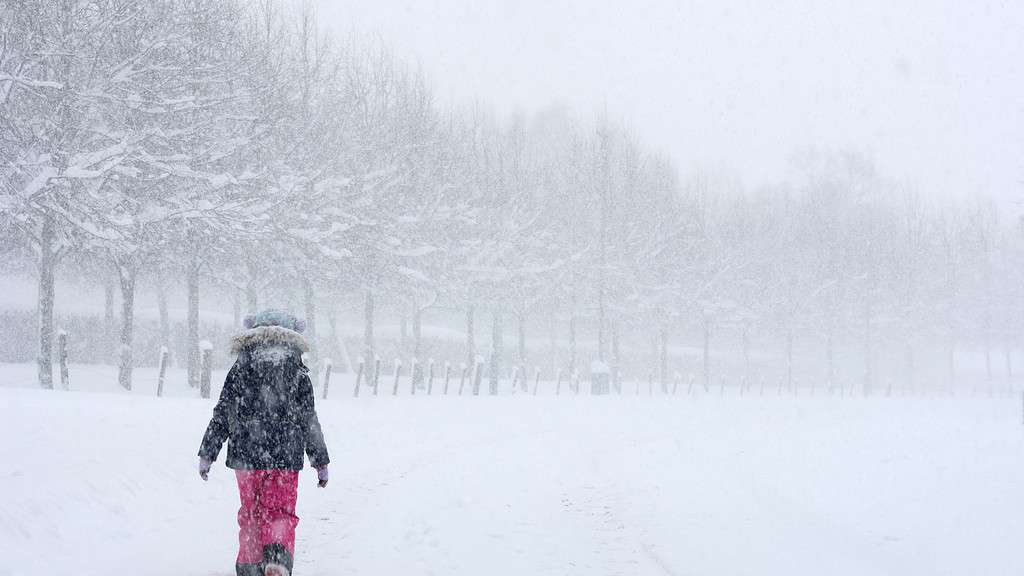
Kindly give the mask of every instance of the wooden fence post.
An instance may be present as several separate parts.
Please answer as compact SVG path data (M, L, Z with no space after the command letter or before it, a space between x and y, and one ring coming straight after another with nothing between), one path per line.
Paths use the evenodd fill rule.
M520 371L518 366L513 368L511 376L511 387L513 394L516 392L516 387L518 382Z
M435 362L432 358L428 360L428 370L427 381L428 379L427 388L427 394L430 395L432 394L432 389L434 378L434 370Z
M67 340L68 336L67 332L62 329L57 332L58 338L58 357L60 373L61 385L64 390L69 390L69 378L68 359Z
M449 361L445 361L445 368L444 385L443 392L446 397L448 394L450 380L451 370L451 365Z
M679 372L675 372L673 381L672 396L676 396L678 387L681 380L681 375Z
M333 362L329 357L324 360L325 369L324 380L324 386L323 397L325 400L328 396L330 382L333 366Z
M393 388L393 396L396 396L398 391L399 383L401 372L402 364L401 359L396 358L395 363L394 377Z
M468 368L464 362L460 364L461 371L461 375L459 389L458 394L460 397L463 393L464 387L466 381Z
M689 372L687 391L687 395L691 395L694 387L695 379L695 375L691 372L690 374Z
M361 356L358 360L357 376L353 393L353 397L359 397L364 371L365 360Z
M482 382L483 373L482 368L484 364L482 356L477 356L475 362L473 378L473 396L479 395Z
M417 372L419 368L419 364L418 359L414 357L411 362L411 379L411 390L410 395L415 395L416 391L417 381Z
M202 398L210 398L211 394L212 358L213 345L208 341L204 340L199 343L201 355L200 360L201 364L200 381L200 392Z
M169 355L169 349L165 346L161 346L159 356L158 367L159 365L158 372L157 396L162 398Z
M538 392L539 383L541 374L539 367L535 367L535 379L533 391L533 395L536 396Z

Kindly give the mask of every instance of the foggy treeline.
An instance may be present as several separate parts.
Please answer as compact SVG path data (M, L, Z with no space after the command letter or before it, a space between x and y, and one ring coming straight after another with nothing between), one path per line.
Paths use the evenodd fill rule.
M1021 300L1022 245L1016 223L1001 221L996 205L923 202L908 186L891 182L862 153L807 153L795 158L788 181L748 190L720 172L691 171L687 175L603 113L588 116L557 106L500 120L485 104L438 105L425 75L374 40L323 33L310 10L273 2L93 0L0 1L0 247L6 260L33 261L38 282L39 382L53 387L55 272L64 268L104 286L114 274L121 294L120 383L131 386L135 297L141 282L159 291L161 338L168 344L172 327L165 287L182 283L188 296L186 360L191 384L199 380L200 307L206 290L236 294L247 312L262 308L274 286L291 285L301 294L310 339L316 344L324 315L340 301L360 302L367 359L375 355L375 321L386 308L412 320L413 356L419 356L422 314L441 309L468 334L460 362L485 354L494 375L533 363L529 341L557 334L561 370L586 372L596 359L616 367L642 360L660 383L673 379L670 347L686 343L701 352L693 370L708 383L712 350L728 337L739 351L730 372L749 378L752 346L776 350L786 379L793 379L794 348L811 349L826 385L838 378L839 350L855 350L861 359L854 377L866 392L880 383L879 353L898 349L897 377L907 386L939 390L955 383L957 350L981 350L990 379L1003 351L1007 369L1024 316ZM925 351L945 362L942 382L916 377Z

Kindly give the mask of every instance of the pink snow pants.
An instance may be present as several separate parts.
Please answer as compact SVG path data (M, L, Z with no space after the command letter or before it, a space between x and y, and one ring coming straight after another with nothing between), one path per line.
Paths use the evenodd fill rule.
M235 470L241 504L238 514L239 534L239 549L237 564L255 564L263 561L263 547L270 544L281 544L294 555L295 529L299 519L295 514L297 495L298 471L276 470Z

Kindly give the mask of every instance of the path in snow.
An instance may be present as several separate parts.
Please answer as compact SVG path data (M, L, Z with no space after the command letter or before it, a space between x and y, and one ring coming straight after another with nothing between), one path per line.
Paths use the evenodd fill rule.
M339 398L320 402L319 408L333 459L331 486L320 491L308 470L301 481L296 575L467 574L477 575L692 574L1017 574L1024 527L1024 436L1017 402L1006 400L910 400L815 398L722 398L714 395L676 398L504 397ZM0 450L0 552L7 561L0 575L104 574L193 575L230 574L234 556L236 495L232 475L218 463L207 484L197 478L194 455L213 402L193 399L0 388L3 411Z

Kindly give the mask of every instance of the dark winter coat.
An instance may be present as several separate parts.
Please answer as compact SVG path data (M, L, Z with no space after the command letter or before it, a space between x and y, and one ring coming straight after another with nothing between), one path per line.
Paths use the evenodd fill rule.
M312 467L320 467L329 464L329 457L314 405L314 395L307 369L301 361L301 353L308 351L308 346L301 334L280 326L260 326L246 331L234 339L232 350L238 357L228 374L221 394L199 450L200 457L215 461L224 441L228 441L227 466L234 469L284 469L299 470L303 468L303 453L307 453Z

